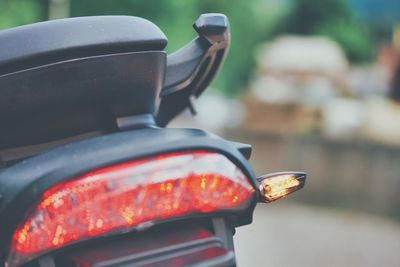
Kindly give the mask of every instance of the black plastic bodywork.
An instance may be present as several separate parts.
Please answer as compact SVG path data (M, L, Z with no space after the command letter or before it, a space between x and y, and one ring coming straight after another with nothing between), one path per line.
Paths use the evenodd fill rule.
M250 165L236 147L228 141L200 130L190 129L171 129L156 128L123 132L100 136L63 146L48 152L23 161L0 172L0 192L3 196L0 206L0 248L6 248L14 230L23 217L27 209L40 197L43 192L59 182L79 176L91 170L134 159L180 151L193 151L198 150L215 151L223 154L239 167L249 179L250 183L256 188L256 178ZM238 214L237 221L232 225L236 226L251 223L253 211L256 199L243 214Z
M118 266L162 266L193 265L201 262L203 266L233 266L235 262L233 251L226 249L220 238L216 236L210 231L206 229L201 225L193 223L194 224L184 224L166 225L163 227L156 228L149 232L141 233L136 233L132 235L105 242L100 242L68 251L64 257L68 259L72 262L87 267L91 266L95 267Z
M195 111L191 102L196 98L210 85L222 64L228 51L230 43L230 31L228 19L225 15L219 14L202 14L193 26L199 36L194 40L176 52L168 56L167 63L166 77L161 94L161 102L159 111L156 117L156 121L159 126L164 126L186 108L189 107L194 114Z

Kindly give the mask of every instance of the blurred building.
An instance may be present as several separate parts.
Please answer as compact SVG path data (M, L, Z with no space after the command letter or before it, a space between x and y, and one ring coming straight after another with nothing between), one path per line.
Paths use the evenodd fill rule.
M304 134L314 132L320 132L326 138L337 140L363 139L391 145L400 145L400 123L396 119L400 114L400 106L384 98L388 94L390 85L390 73L388 68L380 62L372 65L350 65L339 45L326 37L300 36L293 36L287 35L278 38L272 42L262 46L258 56L259 68L258 77L252 85L250 92L246 99L247 114L243 127L249 129L260 132L283 134ZM383 51L380 57L382 62L388 62L387 57ZM379 119L382 115L386 119Z

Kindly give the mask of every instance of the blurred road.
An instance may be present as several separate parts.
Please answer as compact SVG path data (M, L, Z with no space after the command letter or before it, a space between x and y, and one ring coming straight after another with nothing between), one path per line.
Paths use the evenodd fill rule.
M277 202L267 205L260 205L256 208L253 224L238 228L235 237L235 248L239 267L256 266L289 267L310 266L349 266L353 267L360 266L366 267L371 266L400 266L400 224L374 216L332 209L325 209L302 205L294 205L283 199L281 203Z

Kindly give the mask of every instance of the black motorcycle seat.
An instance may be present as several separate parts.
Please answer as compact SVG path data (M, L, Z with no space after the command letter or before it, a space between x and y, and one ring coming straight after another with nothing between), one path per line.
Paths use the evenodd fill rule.
M167 39L161 30L153 23L145 19L128 16L97 16L62 19L27 25L0 31L0 150L49 142L94 131L111 132L116 130L116 118L155 113L156 101L163 82L166 62L166 54L163 50L167 43Z
M13 28L0 31L0 75L29 68L71 59L93 56L131 52L159 50L163 50L167 43L167 38L159 28L151 22L143 18L128 16L97 16L89 17L69 18L36 23Z

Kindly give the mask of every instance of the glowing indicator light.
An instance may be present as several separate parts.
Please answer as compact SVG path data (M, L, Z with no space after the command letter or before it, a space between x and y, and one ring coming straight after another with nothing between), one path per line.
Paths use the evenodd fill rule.
M282 172L284 173L275 173L259 177L257 179L259 182L259 187L261 195L261 202L270 202L279 199L288 195L302 188L304 184L306 178L306 174L301 172L286 172L288 173Z

